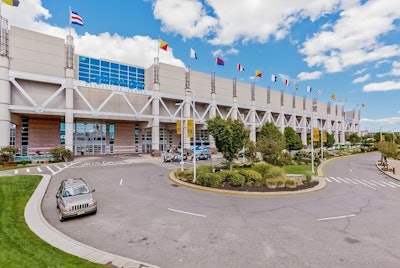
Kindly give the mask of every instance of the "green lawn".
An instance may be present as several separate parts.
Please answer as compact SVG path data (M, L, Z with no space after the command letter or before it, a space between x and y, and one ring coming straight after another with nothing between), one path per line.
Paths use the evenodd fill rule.
M48 244L35 235L29 228L26 223L24 217L24 210L25 206L41 179L41 176L6 176L0 178L0 267L96 267L104 267L104 266L87 261L66 253Z
M304 174L308 171L309 173L311 170L311 165L285 165L287 166L283 166L283 169L287 172L285 173L292 174Z

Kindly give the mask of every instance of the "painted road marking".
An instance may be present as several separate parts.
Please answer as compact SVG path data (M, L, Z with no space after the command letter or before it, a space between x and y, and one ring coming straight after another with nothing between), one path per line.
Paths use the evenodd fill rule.
M357 179L353 179L363 185L368 187L376 191L377 189L361 181Z
M333 217L323 218L317 219L317 221L333 220L339 219L348 218L356 216L356 214L349 214L351 215L346 215Z
M120 183L120 187L121 186L123 182L123 178L121 178L120 181L119 185Z
M208 217L205 215L197 214L189 212L181 211L182 210L177 210L170 208L168 208L168 210L180 213L191 215L201 217Z

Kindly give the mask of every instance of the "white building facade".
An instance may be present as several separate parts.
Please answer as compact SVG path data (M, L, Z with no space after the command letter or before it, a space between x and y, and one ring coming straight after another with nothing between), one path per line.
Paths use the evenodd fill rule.
M360 112L355 110L345 112L342 105L322 102L303 96L299 96L281 91L216 76L162 63L156 57L153 65L146 69L130 63L121 63L74 54L74 45L72 36L67 36L65 40L55 37L12 26L9 30L7 24L3 23L0 38L0 147L11 145L18 147L22 156L42 152L46 153L53 147L64 147L71 150L74 155L91 155L125 153L152 153L156 155L161 152L180 145L181 137L177 132L177 121L183 119L183 133L187 133L188 119L194 119L195 127L195 143L213 146L213 142L207 131L206 120L219 115L223 118L241 119L250 131L250 139L255 141L259 130L265 122L273 122L282 132L285 127L291 127L300 135L305 146L312 127L317 127L323 131L333 135L337 143L344 143L346 133L359 133ZM193 141L185 134L183 138L183 148L189 148Z

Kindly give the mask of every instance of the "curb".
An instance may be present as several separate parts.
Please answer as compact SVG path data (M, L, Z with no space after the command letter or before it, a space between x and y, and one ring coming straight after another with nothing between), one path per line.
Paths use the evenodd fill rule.
M65 252L90 261L96 263L107 265L111 264L115 267L120 267L141 268L145 267L154 268L160 268L157 266L137 261L106 252L81 243L67 236L49 224L42 214L41 203L46 191L51 178L50 175L37 174L43 178L42 179L29 200L25 208L24 214L25 220L29 228L39 237L51 245Z
M280 196L295 195L308 193L318 191L322 189L326 186L326 180L321 177L313 177L313 179L318 181L318 185L314 187L307 189L296 191L288 191L266 192L250 192L238 191L218 189L196 185L182 181L176 178L174 174L175 170L169 173L169 179L179 185L184 186L188 188L209 192L220 194L236 195L245 196Z

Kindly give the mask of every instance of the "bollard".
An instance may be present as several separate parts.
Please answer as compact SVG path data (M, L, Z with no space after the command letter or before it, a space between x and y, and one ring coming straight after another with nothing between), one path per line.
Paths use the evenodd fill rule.
M395 174L395 167L393 167L393 174Z

